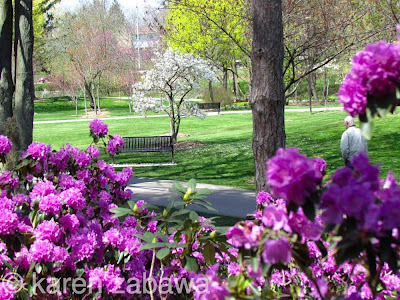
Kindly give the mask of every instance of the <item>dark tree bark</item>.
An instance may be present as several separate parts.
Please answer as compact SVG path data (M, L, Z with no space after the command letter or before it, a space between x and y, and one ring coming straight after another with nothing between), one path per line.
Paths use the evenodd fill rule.
M222 85L225 90L229 89L228 88L228 70L224 65L223 70L223 74Z
M253 116L253 148L255 163L255 179L256 191L267 190L266 177L266 161L275 154L278 149L285 146L284 111L283 56L284 51L283 44L282 0L252 0L253 31L252 60L253 74L250 100Z
M14 113L19 141L19 149L14 149L18 151L25 150L32 143L33 133L33 120L34 108L33 101L34 95L33 64L32 60L33 54L33 45L34 39L33 35L32 12L32 0L16 0L15 2L16 10L15 20L17 36L16 37L17 47L16 58L16 77L15 96Z
M0 134L4 135L8 135L7 125L7 119L12 117L12 100L14 88L12 77L12 61L11 63L12 52L13 19L13 13L12 0L0 0L0 72Z
M213 104L214 102L213 87L212 82L210 79L209 84L209 89L210 99Z
M85 89L89 98L89 103L91 108L94 109L95 109L95 104L94 95L92 91L92 83L87 83L85 80L84 85Z

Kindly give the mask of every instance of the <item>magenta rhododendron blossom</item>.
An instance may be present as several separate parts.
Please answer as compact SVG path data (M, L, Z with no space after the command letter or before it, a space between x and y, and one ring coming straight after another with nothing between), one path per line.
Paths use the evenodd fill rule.
M304 155L299 154L299 149L290 148L284 149L282 148L277 151L277 155L270 159L267 164L267 184L272 187L271 192L274 197L278 198L282 198L287 201L296 203L300 205L304 203L306 198L314 192L322 179L322 173L313 160L308 158Z
M18 218L17 214L16 214L10 210L6 209L1 209L0 212L0 235L8 235L13 234L18 225Z
M123 147L124 141L122 137L118 135L113 135L111 139L108 142L106 150L112 155L115 155L119 150L119 149Z
M261 237L261 232L262 232L261 228L250 221L243 221L238 223L233 227L226 232L226 236L230 239L231 244L237 247L244 247L245 249L249 249L258 245L260 241Z
M92 145L87 149L88 154L94 159L96 159L100 156L100 152L98 148Z
M259 205L267 205L273 202L274 200L270 194L264 191L260 191L257 195L256 200Z
M9 153L10 152L12 148L12 144L11 140L7 137L3 135L0 135L0 155L5 155Z
M108 133L108 126L102 121L98 119L94 119L89 125L90 130L93 135L101 137L105 137Z
M15 299L15 298L17 291L16 287L14 286L13 282L3 281L1 281L0 284L0 300L8 300ZM18 283L16 284L20 284L22 283Z
M291 249L288 240L284 237L279 239L273 240L267 240L264 246L264 250L262 254L263 259L265 263L275 264L279 262L285 263L289 263L291 259L292 255L291 253Z
M37 226L34 231L34 234L37 240L47 240L50 242L58 242L62 236L62 233L60 228L58 224L51 220L49 221L44 221Z
M28 157L29 156L38 161L44 161L47 159L51 152L51 147L52 146L37 142L35 142L30 145L29 145L27 150L26 150L22 156L24 158Z
M354 57L352 63L352 69L345 78L339 91L339 100L344 104L344 110L354 117L359 114L364 114L367 106L367 96L381 97L387 95L393 94L396 88L400 83L400 44L390 44L383 41L379 43L367 45L365 49L357 53Z

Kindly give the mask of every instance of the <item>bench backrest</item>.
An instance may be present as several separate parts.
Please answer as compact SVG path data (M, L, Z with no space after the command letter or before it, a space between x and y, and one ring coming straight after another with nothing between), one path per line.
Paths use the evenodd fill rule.
M120 152L154 152L169 151L173 151L173 141L172 136L152 136L148 137L123 137L124 141L124 145Z
M209 103L199 103L197 104L200 109L216 109L220 110L220 102L211 102Z

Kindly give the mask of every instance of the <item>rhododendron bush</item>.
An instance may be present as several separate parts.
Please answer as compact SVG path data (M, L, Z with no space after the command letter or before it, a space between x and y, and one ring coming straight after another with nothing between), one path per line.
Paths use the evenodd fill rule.
M213 210L204 198L210 191L196 189L196 181L190 180L186 188L175 182L173 189L179 200L160 210L140 200L135 202L131 200L132 192L126 188L133 171L128 167L117 173L112 166L99 159L100 150L96 146L96 141L112 142L116 136L108 136L108 127L98 119L90 124L90 133L95 141L85 152L67 144L57 151L42 143L33 143L22 156L19 164L15 170L2 173L0 177L1 197L0 206L0 246L1 266L0 299L32 298L81 299L87 297L101 299L273 299L282 297L326 299L383 299L397 297L400 287L398 268L400 213L400 188L390 172L385 181L379 180L379 167L370 165L368 157L362 154L353 160L354 170L345 167L336 171L328 185L322 186L326 163L321 158L309 159L297 149L281 149L268 162L267 178L272 193L260 192L257 197L258 208L255 212L255 220L239 222L224 234L216 230L212 223L189 209L193 203ZM12 147L7 137L0 136L1 157L5 160Z

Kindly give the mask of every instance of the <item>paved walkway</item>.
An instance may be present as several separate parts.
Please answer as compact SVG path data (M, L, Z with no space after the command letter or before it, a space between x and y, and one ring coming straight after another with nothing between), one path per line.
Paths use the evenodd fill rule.
M49 124L64 123L87 122L91 122L94 118L80 119L60 120L38 121L34 121L34 124ZM167 115L148 115L146 116L131 116L115 117L101 118L103 121L112 120L137 119L144 118L152 118L167 117ZM333 111L338 111L342 110L342 107L327 107L325 108L313 108L312 112ZM251 113L251 110L238 110L236 111L221 111L219 115L230 114L236 114ZM309 112L309 108L299 109L285 109L285 112ZM208 116L215 116L219 114L216 112L209 112L205 114Z
M207 188L213 191L213 193L207 196L206 200L212 203L213 207L218 211L218 213L210 211L199 206L191 206L189 208L199 212L206 212L226 216L239 217L244 219L246 215L254 212L256 205L256 196L255 191L238 189L222 186L198 183L196 189ZM167 206L173 193L169 192L169 188L173 186L173 180L160 180L154 179L133 177L127 187L133 191L132 199L136 201L139 200L144 200L151 204L159 206ZM184 182L180 182L184 187L188 184Z

